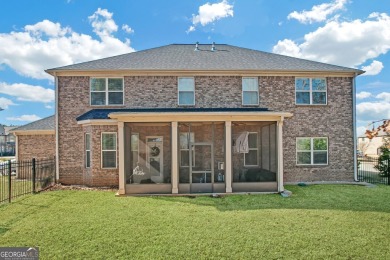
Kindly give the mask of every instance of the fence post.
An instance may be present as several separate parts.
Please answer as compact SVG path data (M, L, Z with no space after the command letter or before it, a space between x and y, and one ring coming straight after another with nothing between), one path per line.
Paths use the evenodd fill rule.
M32 160L32 186L33 184L32 190L34 194L36 191L36 161L34 157Z
M12 169L12 164L10 159L8 162L8 189L9 203L11 203L12 185L12 181L11 177Z

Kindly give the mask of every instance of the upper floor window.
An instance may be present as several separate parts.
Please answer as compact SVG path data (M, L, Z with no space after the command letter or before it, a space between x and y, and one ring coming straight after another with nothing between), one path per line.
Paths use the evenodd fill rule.
M91 91L90 95L91 105L123 105L123 78L91 78L90 83L90 91Z
M192 77L179 77L178 80L178 104L181 105L195 105L195 87L194 78Z
M257 105L259 104L258 79L257 77L246 77L242 78L242 104L245 105Z
M301 105L307 104L308 105L327 104L327 86L325 78L296 78L295 82L296 96L296 104Z
M328 165L328 140L326 137L312 138L303 138L301 137L296 139L297 165Z

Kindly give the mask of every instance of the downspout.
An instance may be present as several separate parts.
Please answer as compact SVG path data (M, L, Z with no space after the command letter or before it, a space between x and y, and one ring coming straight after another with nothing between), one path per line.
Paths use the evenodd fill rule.
M353 162L354 168L354 180L357 182L359 182L358 178L357 165L357 136L356 129L357 131L356 124L356 78L357 74L355 71L355 74L353 78L352 95L353 95L352 99L353 103L352 102L353 108L353 115L352 113L353 119L353 156L354 164Z
M59 180L59 140L58 123L59 119L58 121L58 78L56 74L56 72L54 72L55 82L55 134L56 156L55 160L56 166L56 182L60 181Z

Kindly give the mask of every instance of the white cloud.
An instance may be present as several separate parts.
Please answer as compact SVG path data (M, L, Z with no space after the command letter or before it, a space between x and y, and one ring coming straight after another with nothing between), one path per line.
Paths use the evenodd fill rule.
M125 32L129 34L134 33L134 31L129 25L125 24L122 25L122 30L126 31Z
M303 43L299 44L290 39L285 39L278 42L273 48L273 52L286 55L335 64L352 67L360 65L369 60L377 57L388 52L390 48L390 16L385 13L372 13L365 21L359 20L340 22L336 20L332 20L316 30L305 35Z
M101 37L110 37L112 33L117 31L118 27L113 19L112 20L113 13L108 12L108 11L109 10L105 9L98 8L98 10L92 15L88 17L89 21L90 21L95 33Z
M205 26L208 24L226 17L233 17L233 5L230 5L227 0L223 0L222 2L213 4L207 3L199 7L198 13L197 15L193 15L192 20L192 24L187 31L187 33L194 31L195 31L195 27L199 24L203 25L201 26Z
M364 76L375 75L379 74L384 67L382 62L374 60L373 61L370 65L366 66L362 66L361 70L367 71L362 75Z
M9 109L7 108L11 105L15 105L12 101L12 100L2 97L0 97L0 108L3 109Z
M390 92L383 92L379 94L376 96L377 99L381 99L386 102L389 102L390 104Z
M295 11L289 14L287 18L290 19L295 19L304 24L325 21L329 15L331 15L337 11L343 9L345 4L349 1L346 0L336 0L330 3L325 3L318 5L313 6L311 10L309 11L304 11L306 10L299 12Z
M62 26L47 19L32 25L26 25L22 31L13 31L9 33L0 33L0 65L3 64L7 65L21 75L39 79L48 79L52 80L52 76L48 75L44 70L50 68L111 56L134 51L130 44L130 39L122 41L113 35L118 29L118 27L112 18L113 14L104 9L99 8L94 14L89 17L90 24L99 39L94 39L90 35L74 32L71 28Z
M357 93L356 96L357 99L364 99L369 97L373 95L369 92L362 91L362 92Z
M17 97L18 100L25 101L41 102L46 103L53 102L55 97L55 93L53 89L44 88L40 86L35 86L21 83L9 84L0 81L0 93L5 94L11 96Z
M190 26L188 30L186 32L187 34L191 32L195 31L195 26Z
M40 119L42 118L34 114L31 115L24 115L17 117L7 117L6 120L13 121L21 121L30 122L35 121Z
M45 108L50 109L54 108L53 107L52 105L45 105Z
M390 118L390 102L380 101L382 102L365 102L357 104L356 111L357 109L357 119L360 121L372 121L386 118Z

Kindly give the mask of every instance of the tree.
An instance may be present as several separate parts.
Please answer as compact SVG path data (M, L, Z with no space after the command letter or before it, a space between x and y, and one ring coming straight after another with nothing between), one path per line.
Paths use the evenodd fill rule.
M374 166L374 167L380 171L379 175L383 177L390 177L390 135L386 137L384 137L384 144L381 146L380 151L381 149L381 154L379 157L378 161L378 165Z

